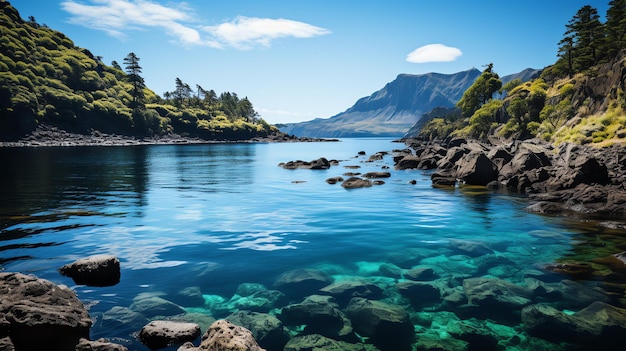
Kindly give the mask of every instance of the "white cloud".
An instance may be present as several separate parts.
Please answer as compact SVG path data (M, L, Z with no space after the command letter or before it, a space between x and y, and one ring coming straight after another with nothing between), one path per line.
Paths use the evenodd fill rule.
M408 54L406 60L412 63L446 62L454 61L463 54L460 49L453 47L446 46L442 44L430 44L421 47Z
M197 22L195 17L185 3L181 3L175 7L169 7L147 0L86 0L82 3L75 0L68 0L61 2L62 9L71 14L70 22L79 25L103 31L112 36L122 39L126 38L128 32L150 28L160 28L179 42L185 45L201 45L219 48L229 46L241 49L249 49L256 45L269 46L272 40L282 37L306 38L331 33L328 30L305 23L286 19L280 19L237 17L234 21L222 23L216 26L193 26L189 23ZM206 39L201 36L201 32L197 28L201 28L210 38Z
M217 41L239 49L249 49L256 45L269 46L272 40L283 37L308 38L321 35L330 34L329 30L302 22L285 19L276 19L239 16L231 22L226 22L216 26L210 26L204 27L204 30L210 34Z

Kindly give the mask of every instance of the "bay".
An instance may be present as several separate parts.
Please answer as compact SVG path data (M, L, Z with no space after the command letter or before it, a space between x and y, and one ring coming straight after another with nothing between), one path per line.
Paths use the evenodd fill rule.
M32 274L73 288L86 304L95 320L115 306L129 307L139 294L155 294L167 298L188 287L200 288L207 304L182 307L221 319L238 308L224 303L218 310L210 301L231 301L240 283L259 283L271 288L281 274L297 268L317 268L336 279L370 279L392 292L394 284L405 279L381 273L384 264L405 271L416 266L430 266L443 278L485 277L503 279L521 285L540 265L558 261L580 248L577 244L590 231L572 220L537 216L524 211L526 198L473 187L433 188L427 170L393 171L392 150L406 147L387 139L345 139L335 143L282 143L131 146L117 147L27 148L0 149L3 166L0 175L0 269ZM59 266L95 254L113 254L122 261L122 282L112 287L93 288L75 284L58 273ZM383 171L392 172L383 185L351 190L325 183L325 179L351 172ZM323 156L340 162L327 170L285 170L277 164L293 160L313 160ZM92 337L118 338L136 349L145 349L125 328L109 329L95 322ZM459 243L469 242L486 248L498 263L485 265L481 258L459 249ZM385 300L405 307L415 317L424 311L392 294ZM380 151L389 152L382 160L368 162L368 156Z

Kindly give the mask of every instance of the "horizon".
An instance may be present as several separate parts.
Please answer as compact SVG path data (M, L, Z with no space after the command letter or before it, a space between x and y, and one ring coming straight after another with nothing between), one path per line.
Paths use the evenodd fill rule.
M213 4L192 0L182 3L154 0L12 0L12 4L24 19L33 16L37 22L64 33L79 47L87 49L110 65L113 60L119 63L132 51L139 57L147 87L160 95L173 90L176 77L195 88L196 84L219 93L229 91L249 98L260 117L273 124L293 123L331 117L345 111L360 99L371 95L402 74L421 75L430 73L451 74L474 69L493 63L495 72L502 76L518 73L527 68L542 69L556 62L558 43L566 30L565 25L583 5L596 7L603 22L609 1L571 1L556 3L535 0L509 4L504 8L493 0L468 3L449 0L435 4L396 0L382 4L367 1L354 6L326 1L305 1L295 4L284 1L262 1L250 3L242 0ZM523 19L516 25L511 25L512 16Z

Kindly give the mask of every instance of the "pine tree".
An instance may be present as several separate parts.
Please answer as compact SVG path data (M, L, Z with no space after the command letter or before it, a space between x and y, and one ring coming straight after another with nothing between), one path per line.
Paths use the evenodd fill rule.
M566 31L564 35L564 39L559 42L558 56L566 60L570 74L582 71L587 69L598 63L601 57L600 50L604 41L604 28L602 24L599 20L599 16L596 9L588 5L581 8L566 25Z
M130 107L134 110L139 110L145 108L145 99L144 90L146 86L144 80L141 76L142 68L139 64L139 59L135 53L131 52L124 58L125 70L127 74L126 78L128 82L132 85L132 89L131 94L132 99Z
M609 8L606 15L606 22L605 26L606 30L606 47L605 51L609 59L611 59L618 55L620 51L626 47L626 0L613 0L609 2Z

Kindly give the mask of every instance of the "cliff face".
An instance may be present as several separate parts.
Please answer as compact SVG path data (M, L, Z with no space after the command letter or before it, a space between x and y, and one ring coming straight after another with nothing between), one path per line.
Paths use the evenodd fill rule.
M465 91L481 73L477 68L453 74L446 74L430 73L422 75L401 74L393 81L371 95L360 99L351 107L345 111L327 119L318 119L306 122L285 125L280 131L299 136L320 137L366 137L381 136L398 137L403 135L425 113L437 107L453 107Z

